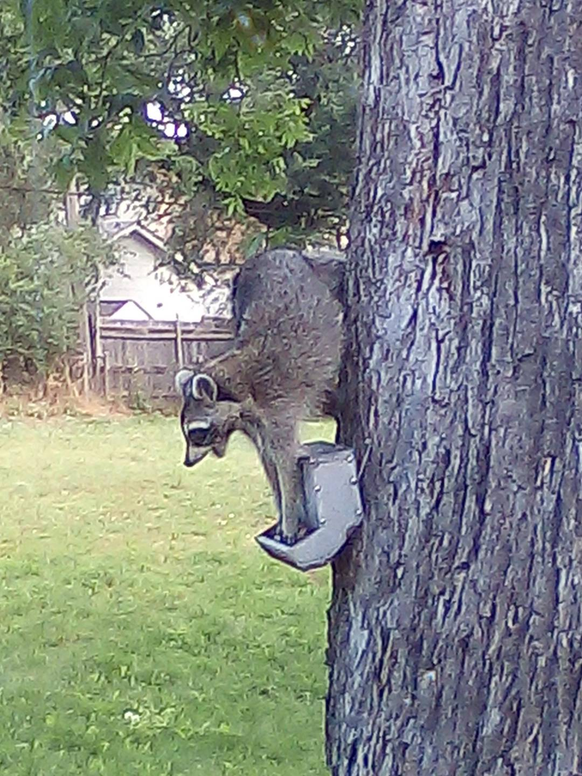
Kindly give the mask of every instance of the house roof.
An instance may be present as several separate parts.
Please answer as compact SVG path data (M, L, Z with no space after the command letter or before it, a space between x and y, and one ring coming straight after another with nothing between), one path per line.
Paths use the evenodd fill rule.
M116 301L123 305L123 309L116 309L109 317L120 320L141 320L197 322L210 315L220 315L225 308L229 294L229 284L225 283L199 288L193 281L180 278L172 268L159 261L161 252L165 252L164 242L148 228L136 222L126 222L110 218L104 220L100 227L111 240L122 242L124 255L120 265L104 270L104 284L100 297L103 302L111 303Z
M150 229L137 221L124 221L117 219L105 218L100 221L100 227L106 236L115 241L135 234L159 250L166 252L166 246L163 240Z
M153 320L153 316L148 313L143 306L134 300L126 300L112 313L107 317L111 320L136 321Z

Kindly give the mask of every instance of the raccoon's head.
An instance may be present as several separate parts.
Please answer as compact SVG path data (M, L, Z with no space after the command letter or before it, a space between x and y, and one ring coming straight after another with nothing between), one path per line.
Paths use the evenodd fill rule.
M228 440L235 427L235 412L233 403L229 401L219 401L218 386L212 377L203 373L195 373L184 368L176 376L175 381L177 390L182 394L184 401L181 414L181 425L186 444L185 466L191 467L205 458L211 450L217 457L224 457Z

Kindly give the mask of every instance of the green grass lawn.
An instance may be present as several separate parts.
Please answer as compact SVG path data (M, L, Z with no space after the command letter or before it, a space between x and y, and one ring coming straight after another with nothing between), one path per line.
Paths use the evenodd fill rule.
M325 687L325 612L329 593L327 569L305 576L270 559L254 542L254 536L273 521L273 505L254 451L244 439L234 438L225 460L208 459L190 471L181 466L183 449L177 420L146 416L101 420L0 421L0 775L29 776L84 774L177 776L186 774L265 776L324 774L322 724ZM329 426L312 427L310 437L330 436Z

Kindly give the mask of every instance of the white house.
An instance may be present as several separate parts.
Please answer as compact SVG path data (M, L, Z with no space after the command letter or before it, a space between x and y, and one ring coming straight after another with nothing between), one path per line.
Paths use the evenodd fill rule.
M124 222L114 218L103 218L100 224L102 232L116 242L121 251L122 263L104 271L100 301L101 313L113 320L140 321L150 320L172 322L178 320L185 323L196 323L206 316L228 316L229 287L227 283L213 285L210 278L205 281L205 285L201 289L191 281L180 278L171 268L162 266L165 252L165 245L162 239L151 230L137 222Z

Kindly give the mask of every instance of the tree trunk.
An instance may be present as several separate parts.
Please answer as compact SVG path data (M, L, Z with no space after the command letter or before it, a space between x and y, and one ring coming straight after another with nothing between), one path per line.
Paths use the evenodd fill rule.
M342 422L343 436L364 455L366 437L371 443L362 481L367 516L362 529L335 564L329 635L330 684L327 714L328 763L334 776L574 776L582 773L582 516L580 490L582 481L581 206L582 6L579 0L368 0L365 11L359 170L354 188L346 382L351 402Z

